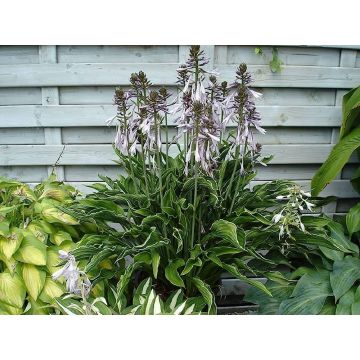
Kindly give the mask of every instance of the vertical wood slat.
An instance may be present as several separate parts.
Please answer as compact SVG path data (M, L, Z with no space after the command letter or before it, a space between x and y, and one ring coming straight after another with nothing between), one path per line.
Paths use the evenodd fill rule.
M57 63L57 49L55 45L44 45L39 47L39 63ZM42 87L41 91L42 93L42 105L59 105L59 91L58 87ZM45 144L52 145L62 144L61 128L44 128L45 140ZM59 181L65 180L64 175L64 166L56 166L55 170L57 177ZM54 168L54 166L48 166L48 174L50 175Z

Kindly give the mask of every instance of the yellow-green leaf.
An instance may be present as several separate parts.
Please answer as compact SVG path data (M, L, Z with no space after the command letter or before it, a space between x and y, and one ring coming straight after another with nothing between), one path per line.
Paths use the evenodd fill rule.
M27 230L31 232L36 238L44 243L46 243L48 237L47 233L43 230L41 226L40 226L34 222L31 222L26 229Z
M51 238L52 242L56 245L59 246L65 241L72 241L70 234L64 231L57 231Z
M6 259L10 259L20 246L22 242L23 238L23 234L21 230L17 228L11 228L9 234L6 238L4 237L0 237L0 252L5 255Z
M16 274L12 275L9 273L5 272L0 274L0 301L4 302L4 303L18 308L22 307L25 299L26 293L26 289L19 275Z
M62 223L70 225L75 225L79 224L76 220L76 219L71 216L70 215L63 212L58 209L54 208L47 208L42 211L42 214L45 220L51 223Z
M47 248L47 254L46 265L50 273L51 274L52 274L58 270L57 266L58 267L62 261L59 257L59 248L54 246Z
M27 290L31 297L36 301L44 286L45 282L46 275L45 271L40 270L37 266L30 264L23 264L22 269L22 276Z
M22 242L20 247L14 255L15 259L21 262L36 265L46 265L46 250L47 246L31 234L26 234Z
M0 315L20 315L23 313L23 309L21 308L16 307L0 302Z
M59 297L65 292L63 286L60 284L54 281L49 277L47 277L42 291L39 297L40 300L46 303L53 303L54 299L58 297Z

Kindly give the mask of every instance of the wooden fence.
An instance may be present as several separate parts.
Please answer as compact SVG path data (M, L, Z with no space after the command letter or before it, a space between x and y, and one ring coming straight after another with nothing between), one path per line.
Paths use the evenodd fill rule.
M114 157L111 145L115 129L106 127L104 122L116 112L112 103L114 87L118 85L128 85L129 73L144 70L155 86L164 85L175 93L176 70L179 64L186 60L188 46L0 46L0 175L13 177L29 183L36 183L45 178L62 152L57 171L59 178L85 189L84 185L97 181L97 173L116 176L118 169L113 163ZM258 104L268 134L258 136L258 141L263 144L263 153L275 155L272 164L259 170L256 182L279 178L293 179L308 188L312 176L321 163L325 160L337 138L341 117L341 96L349 89L360 84L360 46L337 47L279 46L279 57L283 63L281 73L272 73L268 64L271 57L272 46L262 46L263 55L255 55L255 46L203 46L211 60L210 67L218 69L224 79L231 81L236 67L241 62L247 63L255 78L254 86L265 96ZM357 196L348 181L354 170L356 159L352 158L339 177L326 188L322 195L335 195L340 198L337 203L329 205L324 209L327 213L344 212L354 203Z

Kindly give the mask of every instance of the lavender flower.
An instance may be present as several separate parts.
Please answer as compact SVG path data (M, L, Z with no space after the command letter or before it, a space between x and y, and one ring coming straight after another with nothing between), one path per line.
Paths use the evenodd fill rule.
M85 273L81 271L77 268L76 261L74 256L62 250L59 250L59 258L67 261L63 268L55 272L52 276L53 279L56 280L62 276L66 279L66 285L67 291L76 295L87 297L90 292L91 288L91 284L88 278Z
M138 144L137 135L137 129L138 125L134 117L134 114L129 100L133 97L133 93L130 91L125 91L118 87L115 91L115 96L114 100L117 107L117 115L116 117L118 121L117 126L117 131L115 139L115 147L120 150L123 155L134 155L136 152L136 145Z

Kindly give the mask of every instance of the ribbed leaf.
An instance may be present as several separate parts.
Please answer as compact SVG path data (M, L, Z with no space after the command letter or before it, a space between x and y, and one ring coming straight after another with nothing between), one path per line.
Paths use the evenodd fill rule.
M290 299L287 299L282 302L279 309L279 313L285 315L315 315L320 313L324 305L327 298L332 295L329 279L329 272L325 270L321 270L319 271L315 271L311 273L303 275L297 284Z
M22 242L20 247L14 255L15 259L21 262L36 265L46 265L46 250L47 246L35 237L31 234L26 234Z
M12 228L12 230L11 228L7 237L0 237L0 253L4 254L4 255L8 261L18 249L19 248L21 244L23 239L23 235L22 230L21 230L17 228Z
M355 289L351 289L345 293L340 299L336 307L336 315L351 315L352 310L351 309L355 299Z
M360 127L352 131L342 139L339 143L335 145L327 159L320 168L315 174L313 178L311 183L312 195L317 196L325 186L333 180L343 167L349 159L354 150L356 150L360 145Z
M22 307L25 299L26 293L26 289L19 275L16 274L12 275L9 273L0 273L0 301L11 306L18 308Z
M360 259L350 256L346 256L344 259L334 262L332 274L331 272L330 277L330 281L336 301L348 291L352 287L355 282L360 279Z
M353 89L348 92L343 96L342 107L342 122L340 130L340 138L342 138L348 134L354 126L358 125L358 122L356 125L356 121L360 116L360 86Z
M37 267L33 265L29 264L23 264L22 269L22 275L24 283L28 292L32 298L36 301L44 286L46 277L46 272L41 270Z
M353 233L360 231L360 203L358 203L358 204L352 207L349 211L346 217L346 225L349 232L350 237L351 237Z
M71 225L77 225L79 224L77 220L73 217L68 214L65 213L56 208L47 208L42 211L42 214L45 220L51 223L61 223Z
M61 296L65 291L64 287L60 284L54 281L49 277L47 277L42 291L39 297L40 300L46 303L54 303L55 299Z

